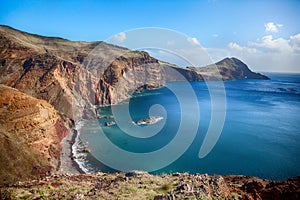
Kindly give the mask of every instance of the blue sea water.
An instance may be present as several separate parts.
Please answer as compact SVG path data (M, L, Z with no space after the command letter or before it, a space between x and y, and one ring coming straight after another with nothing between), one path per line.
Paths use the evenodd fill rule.
M283 180L290 177L300 175L300 74L285 74L265 73L272 80L253 80L247 79L224 82L226 97L226 117L220 137L211 152L206 157L199 159L198 154L212 117L211 98L209 91L205 82L194 82L190 83L195 92L200 110L200 120L195 122L195 114L191 108L184 116L187 121L199 125L196 135L188 149L176 160L167 166L151 172L155 174L179 172L219 174L238 174L255 176L275 180ZM163 128L155 135L148 138L138 138L126 134L129 130L120 129L117 124L109 127L101 126L104 122L114 120L103 118L86 121L80 129L80 138L77 142L77 146L86 145L91 149L91 153L85 155L81 154L78 160L85 171L92 172L100 171L111 172L115 170L96 159L98 154L103 153L100 143L106 137L116 146L127 151L138 153L152 152L162 148L174 139L181 122L182 111L177 98L167 86L158 90L146 91L136 95L125 103L116 106L99 108L99 113L103 115L112 115L112 108L115 113L128 106L133 122L144 118L149 117L149 109L156 104L163 106L166 112L164 119L155 124ZM169 83L176 88L183 88L181 82ZM113 161L121 158L116 157L109 158ZM190 98L187 93L185 98ZM191 134L187 129L186 134ZM105 134L99 134L101 130ZM151 160L145 162L151 164Z

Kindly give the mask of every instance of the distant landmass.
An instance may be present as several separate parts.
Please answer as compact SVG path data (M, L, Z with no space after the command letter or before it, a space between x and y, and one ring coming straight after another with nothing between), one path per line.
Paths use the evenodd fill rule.
M47 37L26 33L7 26L0 26L0 137L0 144L1 148L0 157L0 184L13 182L17 180L22 180L32 177L38 177L53 174L59 166L60 142L74 126L74 122L84 116L92 116L96 113L91 112L94 105L108 105L118 103L130 97L132 93L150 89L162 88L167 82L184 80L193 81L225 80L244 79L269 79L265 75L253 72L241 61L236 58L227 58L215 64L204 67L190 67L184 68L153 58L146 52L133 51L103 42L75 42L56 37ZM96 47L98 53L92 53Z
M223 80L245 79L263 79L267 80L270 79L266 76L259 73L252 72L245 63L236 58L232 57L233 58L226 58L212 65L207 66L203 67L188 67L188 68L197 72L206 77L206 80L216 80L221 76ZM214 70L214 68L216 68L219 70Z

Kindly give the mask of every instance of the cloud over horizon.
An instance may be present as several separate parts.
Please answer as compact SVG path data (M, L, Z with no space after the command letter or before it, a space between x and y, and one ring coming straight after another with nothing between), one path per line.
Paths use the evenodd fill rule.
M271 35L267 35L262 37L258 39L254 42L250 41L245 45L241 45L235 42L229 43L225 49L217 48L207 49L210 55L215 62L226 57L236 57L244 61L248 65L255 70L260 71L287 72L300 72L300 33L291 36L287 39L280 37L276 38Z
M296 33L298 34L292 35L288 38L279 37L275 37L272 35L265 35L255 41L249 41L244 45L240 44L237 42L230 42L225 48L205 48L198 46L200 43L197 38L187 38L187 42L194 46L191 48L186 48L182 47L174 49L178 56L168 55L169 53L160 51L152 52L148 52L153 56L161 60L176 64L182 67L190 66L192 64L198 67L200 67L217 62L227 57L235 57L246 63L252 70L262 72L300 72L300 33ZM168 46L173 46L176 42L172 40L166 41ZM184 59L191 62L185 62Z
M262 50L269 51L286 52L288 53L293 52L293 49L290 43L290 40L289 40L282 38L273 38L273 36L271 35L268 35L264 36L256 42L248 42L248 46L256 47L261 49Z

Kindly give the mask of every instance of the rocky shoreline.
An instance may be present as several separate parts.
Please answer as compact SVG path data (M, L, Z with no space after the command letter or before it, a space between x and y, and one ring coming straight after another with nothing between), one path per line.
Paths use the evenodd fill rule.
M76 137L77 137L77 130L73 129L71 129L70 128L69 133L61 142L61 148L62 148L60 156L60 164L57 171L58 174L84 174L84 172L79 166L77 162L73 159L74 157L72 150L72 146L74 145Z
M291 178L281 182L260 179L255 177L239 175L215 175L199 174L177 173L170 174L154 175L141 171L106 173L85 174L73 158L72 147L77 136L77 130L71 129L69 134L61 143L62 149L60 167L57 174L38 180L21 182L0 188L0 199L5 195L17 199L25 196L29 199L44 198L86 199L152 199L156 200L173 199L245 199L254 200L269 199L300 199L300 177Z
M1 166L0 199L138 199L263 199L300 199L300 181L299 177L280 182L276 182L245 176L226 176L199 174L194 175L177 173L164 175L151 175L146 172L131 172L83 174L79 166L73 158L72 147L77 136L76 130L71 128L68 135L61 116L68 119L76 120L74 113L78 114L78 119L84 114L88 115L91 113L83 113L85 107L89 108L94 101L90 101L90 94L95 94L96 105L109 105L129 98L129 91L133 92L130 87L132 80L128 74L135 71L140 71L134 79L143 86L134 92L140 92L148 88L155 87L151 78L147 82L142 81L145 74L150 74L152 78L163 76L157 87L163 86L167 81L181 81L172 71L178 71L187 81L203 81L202 73L208 75L212 67L205 68L205 72L195 68L181 68L161 62L145 52L132 51L102 42L74 42L59 38L43 37L22 32L6 26L0 26L0 47L1 71L0 75L2 87L1 99L2 109L0 136L1 156ZM267 77L254 73L242 62L234 58L227 58L215 64L224 72L222 76L223 80L228 80L250 78L267 79ZM116 52L116 59L107 63L101 57L93 66L105 66L109 63L108 67L99 69L95 68L88 69L81 67L84 60L95 47L99 47L102 52ZM79 88L83 88L81 96L74 96L74 86L78 83L82 83ZM156 121L151 119L143 119L140 124L150 124ZM118 86L122 86L119 91L123 95L118 96L113 93ZM86 100L84 104L74 103L73 99ZM206 79L214 81L214 74ZM89 85L94 78L96 85ZM54 175L54 171L59 164L59 168ZM92 75L96 75L103 74L100 78ZM25 139L22 143L17 139ZM28 180L22 182L18 180Z

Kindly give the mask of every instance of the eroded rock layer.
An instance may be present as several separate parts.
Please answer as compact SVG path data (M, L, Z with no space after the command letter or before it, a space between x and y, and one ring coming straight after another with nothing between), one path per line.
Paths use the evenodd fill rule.
M60 146L60 141L68 134L68 130L65 127L62 120L55 109L50 104L45 101L34 98L15 89L0 84L0 150L1 148L0 155L0 182L4 182L21 179L25 177L42 176L48 175L52 172L55 171L59 164Z

